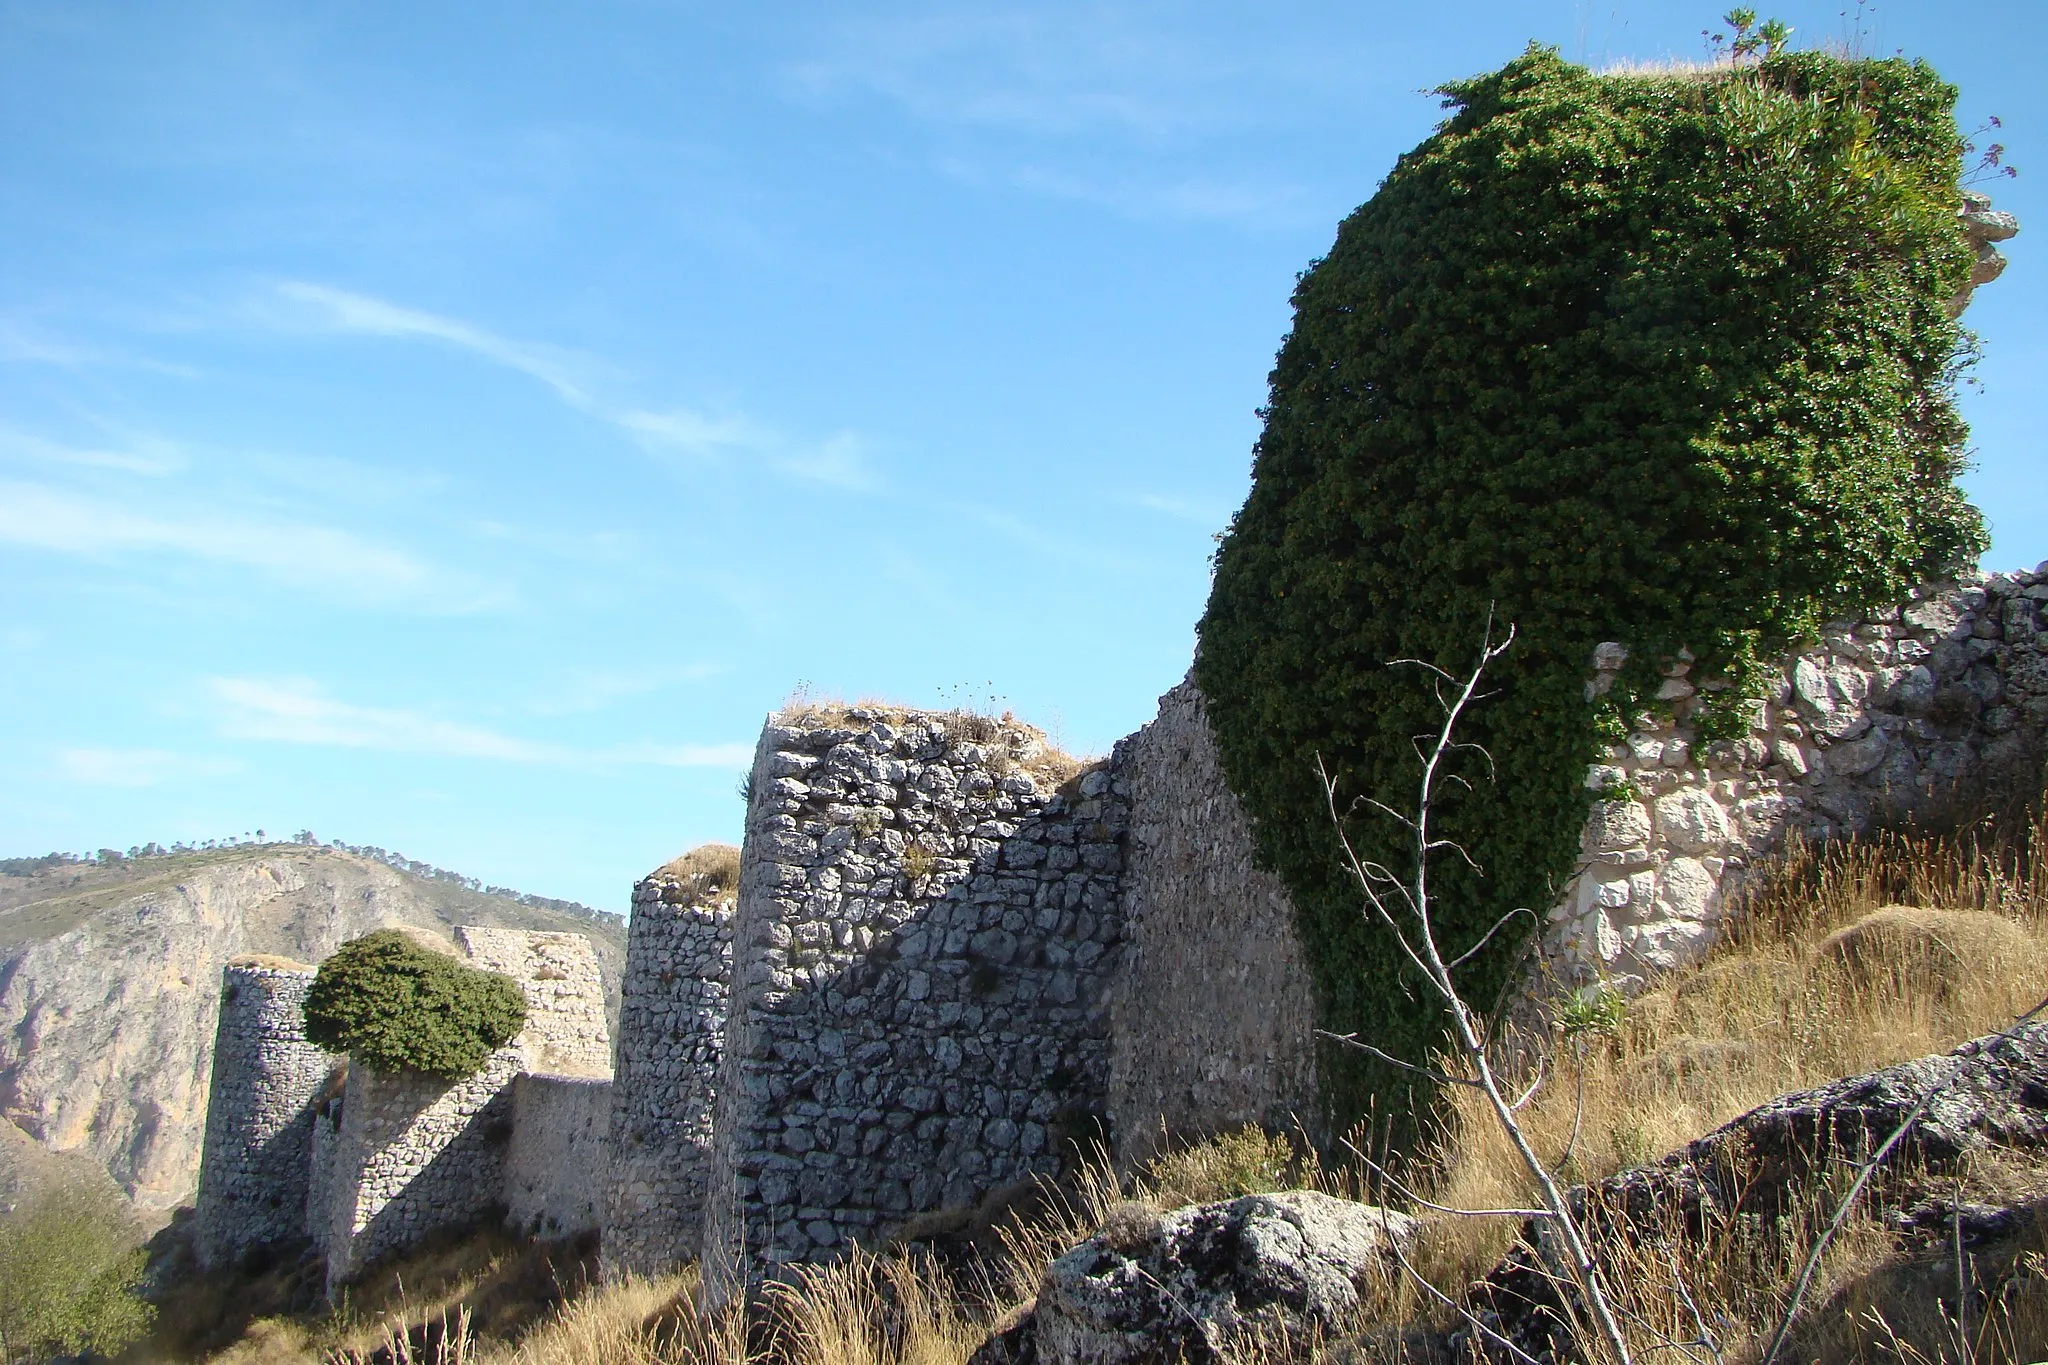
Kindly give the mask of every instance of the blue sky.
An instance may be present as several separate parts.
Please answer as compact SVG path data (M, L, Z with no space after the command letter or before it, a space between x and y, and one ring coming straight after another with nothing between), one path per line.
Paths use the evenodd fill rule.
M693 843L738 834L737 781L763 716L793 692L1008 707L1089 752L1136 728L1186 669L1213 535L1244 494L1258 407L1294 276L1440 113L1425 87L1496 66L1534 37L1592 61L1697 56L1711 5L1657 3L859 4L0 3L0 854L295 830L385 846L499 882L621 910L634 877ZM2027 233L1969 314L1988 350L1967 403L1980 453L1968 485L1993 522L1992 568L2048 559L2048 287ZM1865 46L1925 56L1962 88L1966 127L1997 114L2021 179L1994 187L2002 204L2048 231L2048 18L2038 0L1952 5L1897 0L1865 9ZM1844 36L1843 0L1773 7L1808 42Z

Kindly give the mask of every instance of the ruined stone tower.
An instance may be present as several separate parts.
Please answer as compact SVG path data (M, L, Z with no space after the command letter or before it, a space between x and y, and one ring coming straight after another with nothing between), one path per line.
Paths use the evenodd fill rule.
M199 1254L206 1265L224 1264L252 1247L304 1237L309 1173L307 1159L315 1104L339 1060L304 1040L301 1006L314 975L311 969L279 958L245 957L231 960L224 969L196 1214Z

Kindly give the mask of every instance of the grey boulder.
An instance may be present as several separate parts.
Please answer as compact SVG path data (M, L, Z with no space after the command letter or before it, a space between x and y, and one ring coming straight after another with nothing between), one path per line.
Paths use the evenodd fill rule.
M1233 1357L1232 1345L1256 1338L1272 1345L1293 1345L1340 1331L1356 1317L1370 1283L1396 1271L1392 1248L1412 1241L1416 1221L1405 1215L1311 1191L1251 1195L1160 1214L1130 1204L1117 1210L1102 1229L1048 1266L1033 1313L990 1341L976 1357L977 1365L1038 1361L1042 1365L1140 1365L1168 1361L1211 1362Z

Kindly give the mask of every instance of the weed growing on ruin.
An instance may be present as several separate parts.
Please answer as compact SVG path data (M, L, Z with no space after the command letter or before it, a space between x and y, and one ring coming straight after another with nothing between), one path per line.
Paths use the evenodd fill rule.
M1285 1136L1269 1133L1254 1125L1247 1125L1196 1143L1178 1146L1162 1143L1166 1150L1146 1167L1140 1182L1150 1200L1159 1207L1168 1208L1289 1189L1315 1187L1322 1172L1313 1151L1301 1151Z
M922 882L932 873L937 863L936 855L920 841L914 839L905 844L901 859L905 874L912 886Z

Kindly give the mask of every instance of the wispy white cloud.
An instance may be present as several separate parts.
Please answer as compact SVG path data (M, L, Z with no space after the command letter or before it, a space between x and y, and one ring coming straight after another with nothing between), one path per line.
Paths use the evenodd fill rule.
M410 711L359 706L326 697L313 684L302 681L279 683L257 679L228 677L211 679L211 691L223 707L220 733L231 739L274 741L320 746L377 749L401 753L523 762L546 761L547 747L485 729L437 719Z
M146 370L182 377L193 377L200 372L190 367L54 339L33 333L10 321L0 319L0 363L19 363L73 368L94 367L115 367Z
M758 449L771 443L768 434L744 417L712 417L683 408L657 412L633 410L597 414L623 428L644 447L656 453L673 452L700 459L716 458L732 451Z
M239 764L223 760L194 758L159 749L136 749L85 747L61 749L56 754L56 772L61 779L82 785L128 788L150 787L178 778L215 776L240 770Z
M0 427L0 458L47 464L100 468L159 477L176 472L187 466L185 456L171 443L145 437L133 442L135 449L111 449L80 447L52 441L15 429Z
M133 554L171 554L208 562L258 569L277 581L352 600L401 603L431 610L460 611L486 606L492 598L478 584L425 563L404 552L330 527L208 510L139 512L118 502L37 483L0 480L0 543L80 557L107 559Z
M649 409L610 401L599 392L612 371L594 358L569 349L514 340L466 322L315 283L293 281L277 285L277 297L295 310L288 319L297 325L365 335L437 341L452 345L538 380L574 408L621 431L652 454L710 460L736 454L759 456L768 466L800 478L814 477L804 455L787 453L788 440L743 415L718 415L685 408Z
M293 281L278 285L277 292L282 300L306 306L309 321L336 330L382 336L423 338L443 341L535 378L577 406L589 406L589 359L563 349L514 341L459 320L397 305L383 300L314 283Z
M363 706L332 698L310 681L223 677L210 680L209 687L221 710L218 729L225 738L383 751L412 755L579 767L636 766L738 768L751 761L753 746L747 744L673 745L638 743L588 748L525 739L483 727L448 720L412 710Z
M866 491L874 486L873 475L864 457L864 443L848 432L835 435L811 450L776 459L775 467L786 474L805 481L855 491Z

